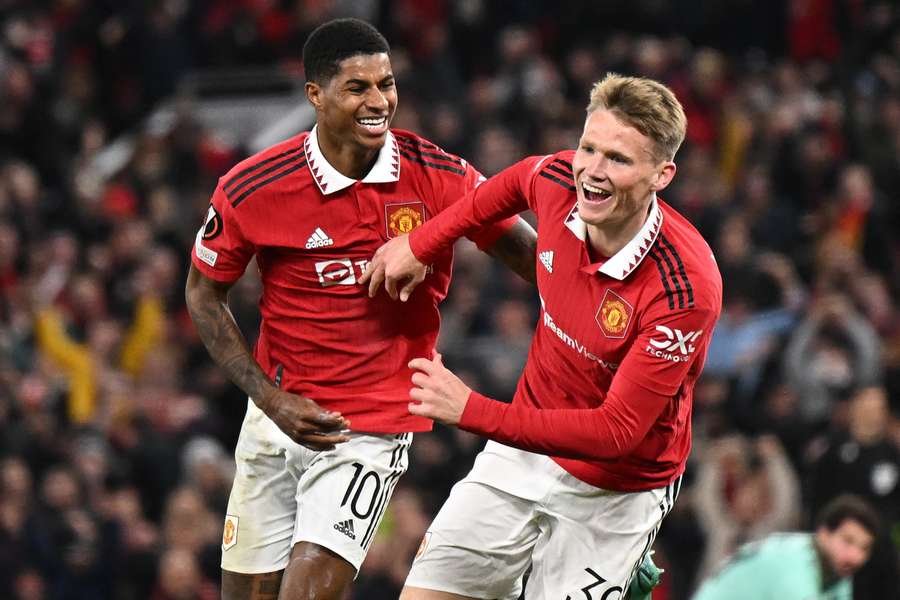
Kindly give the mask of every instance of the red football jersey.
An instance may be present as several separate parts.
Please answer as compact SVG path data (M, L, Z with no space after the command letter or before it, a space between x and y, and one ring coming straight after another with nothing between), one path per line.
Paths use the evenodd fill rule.
M701 372L712 331L721 310L722 281L710 248L697 231L673 209L656 198L642 230L616 255L595 263L587 248L586 224L579 218L571 162L574 150L525 159L489 180L435 220L410 235L411 250L422 260L428 261L442 245L477 226L531 208L538 217L538 286L542 309L528 357L512 406L471 394L459 427L525 449L548 454L577 478L607 490L634 491L662 487L682 473L690 450L690 424L693 388Z
M432 355L440 320L437 304L445 297L450 280L452 250L436 255L432 272L405 303L394 302L384 292L372 300L358 280L376 249L389 239L416 229L485 179L473 166L409 132L392 129L371 171L360 181L345 177L324 159L314 128L240 162L221 178L212 198L205 224L197 234L192 255L193 264L208 278L229 283L238 279L255 254L263 285L260 334L253 354L263 369L286 390L306 396L350 419L353 430L389 433L429 430L432 421L407 413L411 373L406 364L413 358ZM508 220L471 235L482 250L490 245L516 221Z

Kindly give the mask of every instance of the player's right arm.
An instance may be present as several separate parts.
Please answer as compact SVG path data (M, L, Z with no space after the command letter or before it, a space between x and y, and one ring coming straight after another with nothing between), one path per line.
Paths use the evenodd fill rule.
M286 434L298 443L314 450L325 450L350 439L337 432L348 424L339 414L327 412L310 399L280 390L270 379L255 360L227 304L227 292L233 284L218 282L203 275L195 266L191 265L186 287L186 303L192 319L201 339L215 362L224 370L233 383L246 393L269 418Z
M200 337L214 361L224 370L233 383L249 396L264 413L287 435L296 442L314 450L329 449L350 438L337 432L350 424L340 415L326 411L310 399L281 390L268 376L254 358L228 306L228 291L243 273L255 250L253 245L243 234L234 212L234 208L219 187L214 194L204 227L197 233L185 293L187 307Z

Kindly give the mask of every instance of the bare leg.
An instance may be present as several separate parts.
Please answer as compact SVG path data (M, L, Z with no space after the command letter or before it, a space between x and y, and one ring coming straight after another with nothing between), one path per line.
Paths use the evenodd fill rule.
M222 570L222 600L277 600L282 579L283 571L279 571L260 574L243 574Z
M316 544L305 542L298 542L292 549L290 561L284 572L278 600L340 600L357 572L351 564L330 550Z

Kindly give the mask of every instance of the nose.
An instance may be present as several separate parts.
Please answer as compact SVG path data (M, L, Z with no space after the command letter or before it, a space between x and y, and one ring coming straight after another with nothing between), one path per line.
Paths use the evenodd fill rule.
M388 109L389 104L386 96L378 87L370 89L370 90L366 97L366 104L368 108L378 111L384 111Z
M598 181L602 181L606 180L607 164L607 158L599 154L592 155L586 165L585 172L592 179Z

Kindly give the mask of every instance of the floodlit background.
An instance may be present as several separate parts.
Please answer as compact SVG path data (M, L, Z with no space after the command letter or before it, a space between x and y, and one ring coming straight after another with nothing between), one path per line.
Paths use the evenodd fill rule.
M363 0L0 0L0 598L204 600L217 597L221 526L233 469L231 455L247 401L211 363L187 316L182 294L191 245L217 178L245 156L313 125L304 97L301 44L315 25L335 16L359 16L376 24L391 42L401 104L393 126L414 130L492 175L523 156L575 147L591 83L608 71L656 77L673 87L689 115L688 139L677 157L678 176L662 197L689 217L713 246L725 280L725 306L695 398L693 452L681 497L659 534L656 559L667 570L656 600L687 598L697 582L739 544L777 530L808 528L815 509L842 491L858 492L879 507L887 526L870 565L856 580L857 598L898 598L896 545L900 542L900 195L900 10L894 2L867 0L615 0L611 1ZM440 342L445 358L476 390L509 399L526 355L537 312L536 293L466 243L460 245ZM428 521L484 442L468 434L443 428L415 437L410 471L401 482L350 599L395 599ZM247 275L233 290L233 311L252 342L257 322L258 281Z

